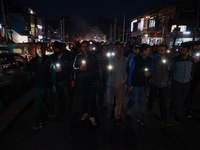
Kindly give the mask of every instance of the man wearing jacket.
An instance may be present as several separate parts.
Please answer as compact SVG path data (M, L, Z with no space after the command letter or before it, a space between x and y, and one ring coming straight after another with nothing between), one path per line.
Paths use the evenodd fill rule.
M55 66L57 82L57 90L55 94L56 95L55 106L55 110L54 119L56 120L61 119L64 115L66 108L70 108L70 97L69 93L71 84L73 87L73 74L72 76L73 70L73 63L72 58L70 52L64 49L65 48L63 43L62 43L55 41L53 46L54 54L51 55L51 57Z
M89 43L88 41L84 41L81 43L82 53L78 54L75 59L74 62L73 67L77 73L77 79L79 83L80 97L81 97L82 115L81 120L85 120L88 116L91 118L89 118L93 126L95 126L97 125L95 117L96 113L96 88L97 80L99 80L99 68L98 63L96 57L93 53L89 51Z
M123 100L125 93L125 85L127 78L126 69L127 63L127 59L124 55L123 57L123 44L117 42L116 41L114 51L115 49L115 55L111 60L108 65L108 67L110 67L108 71L108 77L107 84L108 82L107 93L107 97L106 95L108 107L108 112L107 117L109 117L112 111L113 106L115 98L116 102L114 110L114 116L116 125L120 125L121 124L120 117L122 106Z
M36 53L37 51L36 57L34 57L31 61L31 73L34 79L34 107L35 117L35 121L34 125L32 129L37 129L42 128L43 118L44 115L42 110L42 106L44 102L46 102L48 110L47 109L49 117L51 117L52 116L54 111L53 107L52 94L52 89L55 93L56 89L56 83L55 66L54 66L52 61L49 56L45 56L45 52L46 48L43 43L38 42L36 45Z
M193 55L195 63L194 72L191 80L190 87L186 100L185 105L186 112L186 116L190 118L191 117L192 117L191 113L192 109L192 103L194 96L196 90L200 82L200 41L196 41L194 44L193 48L194 52Z
M181 119L180 119L182 111L181 110L182 103L185 102L186 98L187 95L189 90L191 77L192 77L192 73L194 65L194 59L188 54L190 49L190 46L188 45L183 45L181 51L181 53L173 58L173 63L172 86L173 98L172 100L171 107L176 123L181 124Z
M130 115L132 106L138 101L138 108L137 121L140 125L145 126L144 116L145 104L146 96L146 92L148 77L152 76L151 75L150 71L151 65L151 59L147 59L147 58L149 55L151 50L151 46L147 44L141 44L140 49L140 54L135 57L131 59L129 66L128 86L128 91L132 92L131 93L130 98L127 105L126 112L126 113Z
M169 72L171 64L172 64L172 60L168 57L166 55L167 50L167 46L163 44L160 44L158 48L158 50L159 56L158 56L152 60L152 78L150 88L150 92L148 104L148 111L151 112L152 110L154 100L157 95L157 93L159 93L159 97L158 95L160 107L161 123L163 125L167 125L167 126L171 125L166 121L167 116L166 103L166 99L168 91L169 76Z

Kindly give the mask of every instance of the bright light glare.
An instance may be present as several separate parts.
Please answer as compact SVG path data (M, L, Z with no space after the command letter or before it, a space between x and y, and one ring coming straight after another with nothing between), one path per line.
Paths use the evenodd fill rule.
M82 64L86 64L86 61L84 60L82 60Z
M161 61L165 64L166 63L166 59L164 59Z
M145 68L144 71L147 72L148 70L148 68Z
M200 55L200 53L196 53L196 57L199 57Z
M106 55L107 55L108 58L109 56L110 58L111 54L109 51Z
M60 64L58 63L57 62L56 67L60 67Z
M109 70L112 70L113 68L112 64L111 66L110 64L108 67Z
M186 31L182 33L185 35L189 35L190 33L190 31Z

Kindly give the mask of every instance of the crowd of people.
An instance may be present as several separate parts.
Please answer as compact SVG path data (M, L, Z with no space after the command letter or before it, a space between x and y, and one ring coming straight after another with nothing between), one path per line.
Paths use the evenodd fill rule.
M162 125L169 126L171 125L167 118L168 114L167 101L167 97L171 99L169 110L172 113L176 123L181 124L181 115L184 114L188 117L191 117L193 95L200 81L200 54L200 42L196 42L193 47L187 44L183 44L179 54L173 57L168 51L168 46L163 44L152 46L145 44L136 45L131 41L125 45L119 42L113 43L90 43L89 41L75 42L69 45L69 49L66 49L67 44L56 41L52 44L54 53L49 56L45 55L46 45L40 42L36 43L36 55L30 60L30 70L34 88L34 111L35 117L33 129L37 129L42 128L45 114L50 121L56 121L63 117L66 110L70 110L74 97L77 91L81 100L81 110L80 120L90 119L92 126L97 126L96 113L97 99L99 104L106 107L106 118L113 118L116 125L121 126L121 112L126 90L130 93L129 99L126 107L125 114L130 117L133 106L137 101L137 121L140 125L145 126L145 109L151 114L152 112L155 99L159 99L160 113L160 120ZM147 108L145 108L146 99L148 103ZM185 109L184 113L182 110L183 105Z

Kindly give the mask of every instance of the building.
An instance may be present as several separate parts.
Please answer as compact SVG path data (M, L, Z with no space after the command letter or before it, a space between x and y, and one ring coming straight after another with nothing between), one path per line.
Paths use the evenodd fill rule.
M138 44L142 43L146 43L151 45L163 43L167 45L171 48L176 45L181 45L181 43L190 41L194 41L199 40L200 34L200 23L199 25L200 19L199 15L200 11L200 2L182 2L180 3L171 3L156 9L148 12L145 14L141 16L135 17L135 18L131 20L131 39L135 41Z

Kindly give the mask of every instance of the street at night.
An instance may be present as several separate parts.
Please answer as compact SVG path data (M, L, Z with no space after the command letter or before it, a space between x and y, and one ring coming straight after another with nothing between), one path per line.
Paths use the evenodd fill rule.
M10 150L14 149L25 150L67 150L65 149L74 150L110 150L114 149L121 150L131 149L140 150L150 149L163 150L175 150L179 149L186 150L191 150L198 149L200 138L200 114L199 109L200 104L197 98L195 100L195 104L198 108L193 114L192 118L183 117L183 125L176 124L172 117L169 115L169 119L172 124L172 127L166 127L161 125L159 119L158 103L156 102L152 116L146 115L147 126L145 127L139 125L136 121L135 115L136 107L135 107L130 119L128 116L127 118L123 112L122 115L122 123L120 127L115 125L112 119L107 119L105 115L105 110L102 105L98 105L97 113L98 119L98 127L92 127L89 120L83 121L80 120L80 102L78 94L74 100L71 109L65 113L65 116L57 123L46 123L42 129L35 131L31 130L33 119L33 103L31 102L12 122L1 135L0 144L2 150ZM126 105L128 98L128 94L127 92L124 102L124 106ZM200 96L198 92L197 96Z
M0 150L198 150L200 145L200 0L171 0L159 1L155 0L129 1L102 0L98 2L94 1L36 0L0 0Z

